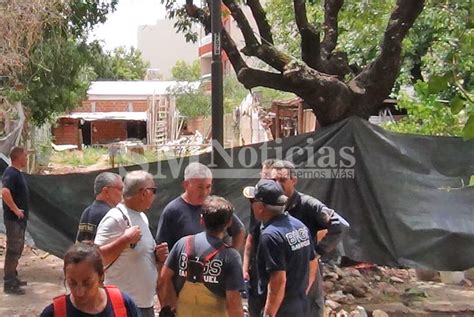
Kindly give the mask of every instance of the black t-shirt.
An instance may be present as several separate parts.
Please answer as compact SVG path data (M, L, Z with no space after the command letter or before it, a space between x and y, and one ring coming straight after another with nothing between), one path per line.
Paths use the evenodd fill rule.
M259 293L263 294L266 292L271 273L277 271L286 271L286 285L281 287L285 287L285 296L277 316L284 316L280 312L291 312L296 316L306 316L307 302L306 289L308 284L309 272L309 262L315 258L315 254L312 240L308 229L302 222L295 218L286 214L282 214L274 218L264 225L260 238L260 242L257 253L258 263Z
M6 204L3 200L4 219L12 221L26 221L28 217L28 204L29 192L26 180L22 172L10 165L5 171L3 175L2 182L4 188L8 188L10 190L12 197L18 208L23 209L25 214L24 220L20 220L14 213Z
M205 229L201 224L201 206L196 206L189 204L180 196L169 203L165 208L159 219L156 237L156 243L167 242L168 244L168 248L171 249L178 240L184 236L196 234L201 232ZM228 229L227 232L229 236L233 236L243 230L244 230L244 225L234 212L231 225Z
M80 317L114 317L115 315L113 310L111 301L108 292L107 295L107 303L105 309L101 312L97 314L89 314L81 311L74 307L70 299L70 295L66 295L66 304L67 316ZM127 317L140 317L141 315L136 305L130 297L126 294L122 292L122 295L127 313ZM53 304L51 304L45 308L39 317L54 317L54 308Z
M228 247L220 249L223 245L223 241L204 232L191 237L193 240L191 254L187 254L187 241L188 237L181 238L173 247L166 261L165 265L175 272L173 280L176 291L179 293L183 286L189 273L188 271L190 266L188 261L197 257L204 258L215 250L220 250L206 265L203 271L203 283L211 292L220 297L226 297L226 291L242 291L244 287L241 258L240 255L234 248Z
M92 204L85 209L81 216L78 228L77 236L76 240L80 242L86 240L94 241L97 230L97 226L105 215L112 207L103 201L95 200Z

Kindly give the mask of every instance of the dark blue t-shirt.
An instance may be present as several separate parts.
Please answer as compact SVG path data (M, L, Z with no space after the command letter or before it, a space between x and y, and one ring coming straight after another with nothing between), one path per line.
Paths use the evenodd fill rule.
M220 297L226 297L226 291L240 291L244 289L244 285L241 258L239 253L233 248L229 247L225 247L218 252L207 264L203 270L203 283L211 292ZM197 257L203 259L215 250L219 250L223 245L223 241L204 232L192 236L187 236L180 239L173 247L165 263L166 266L175 272L173 280L176 291L179 293L184 285L190 266L188 261ZM193 238L192 246L192 250L187 250L188 237ZM188 255L188 251L192 253Z
M180 196L179 196L168 204L165 208L159 219L156 237L156 243L167 242L170 250L179 239L185 236L192 235L202 232L204 228L201 224L201 206L196 206L189 204ZM234 212L231 227L228 228L227 232L229 236L235 235L244 229L244 225Z
M107 295L107 304L104 310L97 314L91 314L85 313L79 310L73 306L70 299L70 295L66 295L66 302L67 316L80 317L114 317L115 315L113 311L112 305L108 292ZM122 295L127 313L127 317L141 317L141 314L135 303L133 301L128 295L122 292ZM39 317L54 317L54 308L53 304L51 304L45 308Z
M107 204L105 201L95 200L92 204L85 209L81 216L78 228L77 236L76 240L80 242L85 240L94 241L97 230L97 226L105 215L112 207Z
M307 301L306 290L308 285L309 271L309 262L315 258L313 243L308 229L302 222L295 218L286 214L282 214L274 218L265 224L260 237L260 241L257 252L259 284L259 294L265 294L266 293L271 273L277 271L286 271L285 297L279 310L277 316L305 316L307 312Z
M22 172L15 168L16 167L9 166L5 171L3 175L2 182L4 188L8 188L10 190L12 197L18 208L23 209L25 214L24 220L19 220L12 210L8 207L3 200L4 219L12 221L26 221L28 217L28 204L29 192L26 180Z

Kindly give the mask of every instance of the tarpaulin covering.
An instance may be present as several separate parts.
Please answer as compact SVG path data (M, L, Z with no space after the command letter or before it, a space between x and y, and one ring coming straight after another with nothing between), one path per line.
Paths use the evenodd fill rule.
M343 250L346 256L354 260L399 267L415 267L446 271L453 270L463 270L474 266L474 187L468 185L469 179L474 173L474 141L464 141L460 138L419 136L391 133L358 118L351 118L317 131L276 141L225 150L220 161L209 154L136 166L127 169L143 168L155 176L159 188L154 205L148 213L151 229L154 235L160 214L166 204L183 191L181 186L183 171L189 160L198 160L202 163L211 165L215 178L213 193L226 197L233 203L240 218L247 224L249 217L249 202L241 196L242 187L256 183L261 161L267 158L287 158L298 166L298 190L315 196L336 210L350 222L352 228L343 242ZM93 199L93 182L98 171L92 173L49 176L28 176L32 202L29 229L38 247L60 256L74 240L80 215L83 210ZM124 175L126 171L122 168L113 170ZM218 171L215 167L216 163L220 163Z

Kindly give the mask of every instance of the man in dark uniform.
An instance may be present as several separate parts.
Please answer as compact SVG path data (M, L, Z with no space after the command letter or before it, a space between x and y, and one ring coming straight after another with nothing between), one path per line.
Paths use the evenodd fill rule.
M159 316L172 316L172 311L176 310L177 316L187 317L188 316L239 317L243 316L243 311L240 294L243 287L242 267L239 253L234 249L229 247L224 243L223 239L227 229L231 224L234 210L231 204L223 198L211 195L202 207L202 220L206 231L181 238L173 247L162 269L158 287L160 302L163 308Z
M186 189L184 193L169 203L165 208L159 219L155 241L158 243L166 242L170 250L178 240L185 236L195 234L203 231L204 229L200 221L202 205L209 195L212 188L212 174L210 169L206 166L197 162L193 162L188 165L184 172L184 178L183 187ZM232 238L232 246L237 249L241 248L243 244L245 232L243 224L237 216L233 214L231 226L229 227L227 232Z
M333 250L342 239L344 235L349 229L349 224L344 218L315 198L311 196L301 193L295 190L295 186L297 181L296 172L294 164L288 161L277 161L273 164L271 178L277 180L283 189L284 193L289 197L286 210L289 214L303 222L309 228L311 237L315 240L315 248L317 259L322 256ZM324 310L324 296L322 288L322 274L320 266L316 275L316 280L309 293L310 305L310 316L318 317L323 316ZM318 231L327 230L327 234L318 242L317 237Z
M79 242L86 241L94 241L98 225L108 211L122 201L123 185L120 175L109 172L103 172L96 177L94 183L94 189L95 201L83 211L80 220L76 240Z
M4 268L4 293L11 294L22 295L26 292L20 287L26 285L26 282L19 280L17 276L17 266L23 250L28 216L28 206L29 192L25 178L21 170L26 167L27 161L27 153L25 149L21 147L15 147L10 151L11 165L5 171L3 175L2 182L3 186L2 190L3 210L4 223L6 228L6 237L7 247Z
M248 281L249 290L248 305L249 317L260 317L263 308L265 303L265 297L258 295L258 284L257 265L256 252L259 241L261 228L261 223L255 219L253 212L250 207L250 219L248 233L246 240L243 257L243 269L244 279ZM271 176L272 166L275 160L273 159L267 159L262 163L262 167L260 175L262 179L269 179Z
M259 181L255 187L246 187L243 192L244 196L250 199L255 218L262 222L263 226L257 251L257 259L259 283L259 292L266 295L266 301L263 316L277 317L300 316L308 316L308 305L307 292L314 279L316 267L315 253L309 231L303 223L297 219L284 213L285 204L287 200L279 184L272 180L263 179Z

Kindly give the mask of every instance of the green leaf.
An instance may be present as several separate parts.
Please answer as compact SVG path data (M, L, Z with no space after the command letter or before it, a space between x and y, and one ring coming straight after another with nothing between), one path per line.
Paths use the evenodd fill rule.
M465 140L474 139L474 115L471 115L467 121L463 129L463 137Z
M451 99L450 104L451 110L453 114L457 114L463 109L465 105L465 101L461 96L457 95L455 97Z
M448 77L446 76L433 76L429 82L428 87L428 92L431 94L436 94L448 88Z

